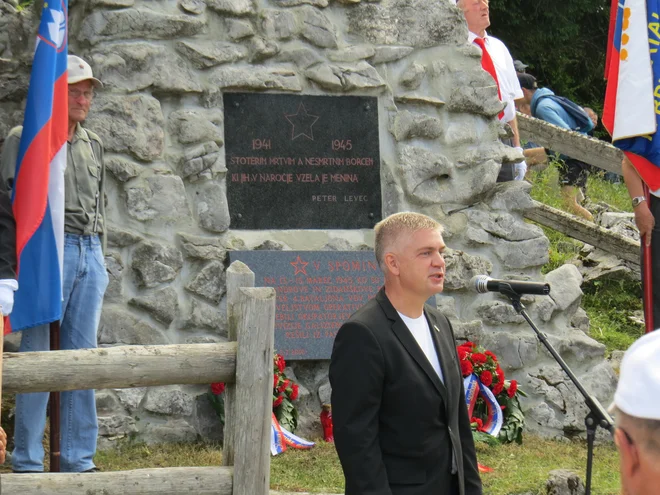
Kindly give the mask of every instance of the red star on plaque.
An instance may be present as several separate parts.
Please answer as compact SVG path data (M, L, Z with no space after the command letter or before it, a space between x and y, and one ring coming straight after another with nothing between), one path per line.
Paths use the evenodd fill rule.
M306 271L306 267L309 263L310 262L305 262L301 260L299 254L296 260L296 261L290 263L295 269L295 271L294 276L300 273L307 275Z
M292 126L292 141L301 136L304 136L311 140L314 140L312 128L313 126L319 118L319 116L308 114L302 102L299 105L298 110L296 114L285 115L286 118Z

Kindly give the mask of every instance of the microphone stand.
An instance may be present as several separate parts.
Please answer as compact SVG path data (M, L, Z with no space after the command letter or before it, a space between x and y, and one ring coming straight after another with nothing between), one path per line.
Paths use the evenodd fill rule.
M589 411L585 419L585 423L587 432L587 442L588 448L587 459L585 495L591 495L591 486L593 459L593 450L596 431L599 426L613 434L614 427L612 418L595 397L588 393L575 375L547 339L546 335L539 330L526 312L521 300L521 295L514 291L509 284L500 281L500 292L508 297L517 313L523 316L534 331L537 337L545 346L550 353L583 396Z

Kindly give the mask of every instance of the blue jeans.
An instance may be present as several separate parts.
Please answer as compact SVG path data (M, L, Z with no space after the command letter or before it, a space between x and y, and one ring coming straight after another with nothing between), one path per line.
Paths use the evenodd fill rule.
M63 313L60 334L60 349L65 350L97 347L97 332L104 294L108 280L99 236L82 236L65 233L63 291ZM60 407L61 423L61 472L81 472L95 467L93 460L96 450L98 428L94 390L61 391ZM13 471L43 471L44 450L42 443L44 433L49 392L20 394L16 395L15 431L14 436L15 446L12 456ZM20 352L46 351L50 348L48 324L22 331Z

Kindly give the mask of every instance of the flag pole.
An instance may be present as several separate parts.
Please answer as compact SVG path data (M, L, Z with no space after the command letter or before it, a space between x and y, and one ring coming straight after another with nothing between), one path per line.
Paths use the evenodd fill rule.
M647 242L646 235L642 240L643 252L643 260L644 274L643 278L644 284L643 288L644 292L644 308L645 330L648 333L654 330L653 311L653 291L652 268L652 254L651 247ZM646 199L646 203L650 206L650 194L648 186L642 180L644 195ZM646 234L647 236L652 234Z
M49 402L50 430L50 472L60 472L60 392L51 392ZM55 321L50 323L50 350L59 350L60 332L60 321Z

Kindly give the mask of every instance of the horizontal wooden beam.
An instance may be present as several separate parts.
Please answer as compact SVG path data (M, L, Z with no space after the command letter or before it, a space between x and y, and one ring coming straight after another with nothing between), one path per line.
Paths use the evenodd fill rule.
M13 393L77 390L82 389L124 388L178 384L198 384L235 381L237 343L227 343L145 346L123 346L92 349L19 353L5 353L3 359L3 391Z
M186 493L198 495L232 495L233 483L233 467L180 467L178 468L144 469L128 471L85 473L46 473L0 474L0 494L5 495L155 495L180 495Z
M566 130L541 120L518 113L517 118L520 135L525 140L531 141L543 147L548 148L555 152L561 153L607 171L621 174L621 166L623 154L620 150L608 143L585 135L581 133Z
M640 261L640 243L627 237L547 205L535 201L535 207L525 212L525 217L544 226L551 228L570 237L581 241L615 255L621 259L639 265Z

